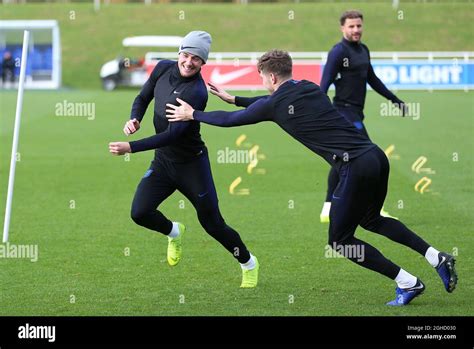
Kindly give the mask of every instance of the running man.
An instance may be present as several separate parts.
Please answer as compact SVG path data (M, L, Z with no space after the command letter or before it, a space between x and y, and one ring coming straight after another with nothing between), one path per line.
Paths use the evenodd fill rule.
M397 282L396 299L386 304L397 306L405 305L423 292L425 287L422 281L383 256L376 248L354 236L357 226L384 236L394 241L409 247L424 256L427 260L438 272L447 291L451 292L456 288L457 276L454 266L455 262L453 256L435 249L409 229L400 221L380 215L380 210L386 197L389 173L389 162L383 151L364 134L360 132L334 108L326 94L315 84L309 81L292 79L292 59L286 51L272 50L263 55L258 62L258 68L263 84L270 91L270 96L249 98L235 97L212 85L211 92L226 101L247 108L233 112L204 112L196 110L190 105L178 98L179 106L167 103L167 117L172 121L181 121L194 120L217 126L229 127L252 124L264 121L273 121L289 134L312 151L325 159L337 172L339 181L334 192L334 199L330 213L329 236L329 245L337 251L364 251L362 256L345 252L344 256L361 266L377 272Z
M166 104L175 102L177 96L187 99L196 110L205 110L208 98L207 89L200 73L201 68L207 61L212 39L208 33L203 31L193 31L185 36L180 47L177 61L163 60L159 62L133 103L130 120L126 122L123 132L128 136L138 131L144 115L150 102L155 98L153 124L157 135L130 142L110 142L109 151L114 155L122 155L155 149L154 159L137 187L131 210L131 217L136 224L168 236L167 262L173 267L180 262L182 255L182 238L186 230L185 225L178 222L172 222L156 208L176 190L187 197L196 209L198 218L203 228L238 260L243 270L241 288L252 288L257 286L259 265L257 258L250 253L237 232L225 223L219 209L217 195L210 167L207 148L201 138L199 122L169 124L165 114Z
M326 94L331 84L335 84L335 96L332 102L338 112L351 122L358 130L368 136L367 131L363 123L365 117L363 113L366 95L366 87L367 83L378 93L399 107L405 112L406 104L391 92L376 75L370 61L370 53L368 47L361 42L363 27L363 14L358 11L352 10L343 13L340 18L340 29L343 34L342 40L333 47L329 53L322 77L320 88ZM329 222L329 215L333 193L338 182L337 175L335 169L331 167L328 177L328 188L325 202L320 215L320 219L323 224Z

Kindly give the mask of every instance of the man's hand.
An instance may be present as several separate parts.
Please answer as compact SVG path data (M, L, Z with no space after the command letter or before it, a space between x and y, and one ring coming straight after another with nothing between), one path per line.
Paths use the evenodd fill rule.
M212 94L220 98L224 101L230 104L235 104L235 96L231 95L224 90L225 89L220 88L215 85L211 83L208 83L208 86L209 84L211 94Z
M400 109L402 113L401 116L406 117L404 116L409 116L409 110L408 105L406 105L403 101L399 100L393 104Z
M129 142L112 142L110 143L109 144L109 152L113 155L123 155L127 153L131 153L131 148Z
M134 119L127 121L125 125L123 130L124 132L127 136L134 133L140 129L140 121L138 121L135 117Z
M194 109L189 104L178 98L176 100L180 105L181 106L176 106L172 104L166 104L166 105L169 109L166 110L166 116L170 122L182 121L186 121L193 120L193 115Z

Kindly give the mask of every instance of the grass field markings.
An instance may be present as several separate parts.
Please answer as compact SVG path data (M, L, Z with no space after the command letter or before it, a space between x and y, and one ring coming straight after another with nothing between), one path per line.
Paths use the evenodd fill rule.
M458 152L453 152L452 155L452 161L454 162L458 162L459 160L459 156Z
M239 147L243 145L246 147L252 147L248 150L237 150L226 147L217 151L217 164L224 164L247 163L247 174L250 175L254 174L265 175L267 170L263 168L256 169L259 163L259 160L265 160L266 158L265 154L259 153L260 147L258 144L244 143L247 138L246 134L242 134L236 138L235 144ZM248 188L235 189L243 182L241 175L232 181L229 187L229 193L232 195L250 195L250 189Z
M247 135L243 134L241 134L235 141L235 145L239 147L248 148L252 147L253 144L249 142L245 142L246 138L247 140Z
M288 297L288 303L290 304L294 304L295 300L295 296L293 294L289 294Z
M249 195L250 193L250 189L246 188L242 188L236 191L237 186L239 186L242 182L242 177L239 176L230 184L229 189L229 193L232 195Z
M414 189L416 191L422 193L420 194L424 194L425 191L428 191L428 186L431 185L432 181L431 179L425 176L424 176L415 184Z
M72 293L69 297L69 303L71 304L75 304L76 302L76 296L73 294Z
M186 15L184 10L179 10L178 13L178 20L183 21L186 19Z
M125 257L129 257L131 252L130 247L125 247L124 250L124 255Z
M239 147L240 147L245 140L246 140L247 136L244 134L243 134L238 137L237 138L235 142L236 146Z
M69 209L75 209L76 207L76 201L74 199L70 199L72 200L69 200Z
M393 144L392 144L388 146L384 151L386 155L389 160L400 160L400 155L394 153L395 149L395 145Z
M184 294L180 294L178 298L179 305L180 304L185 304L185 296Z
M181 198L178 202L178 207L179 209L183 209L187 208L185 206L185 201L182 199Z
M260 146L256 145L249 150L252 160L247 167L247 172L248 174L252 174L254 168L255 169L256 168L259 162L259 158L257 154L259 147ZM266 173L265 169L259 169L259 170L255 172L258 174L264 174Z
M430 168L423 168L424 165L428 162L428 158L425 156L419 156L414 162L411 167L412 171L416 172L417 173L435 174L436 172Z

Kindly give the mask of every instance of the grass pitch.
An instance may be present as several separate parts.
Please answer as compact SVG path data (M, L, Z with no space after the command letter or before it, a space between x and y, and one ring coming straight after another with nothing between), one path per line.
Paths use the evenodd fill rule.
M202 125L202 135L208 146L222 212L228 223L237 230L261 263L260 284L255 290L239 290L241 271L234 258L201 229L191 204L179 192L169 198L161 208L170 218L187 223L188 233L184 240L184 258L176 268L166 264L166 240L163 236L136 226L128 216L135 188L153 156L152 152L131 155L130 161L108 155L108 141L125 140L122 130L136 91L103 92L96 90L50 92L27 91L25 95L10 235L10 244L38 244L40 257L36 263L25 259L0 258L0 315L469 315L473 316L474 266L473 195L473 92L399 92L400 99L421 104L420 120L380 116L381 96L369 93L366 105L366 125L373 140L383 148L395 144L386 209L439 249L458 254L459 288L452 294L446 294L436 273L420 255L380 236L360 229L356 235L379 248L386 256L423 280L427 287L424 295L402 309L388 308L383 304L394 297L394 282L364 269L344 259L326 258L327 225L319 223L319 214L324 197L328 165L271 123L228 129ZM0 126L0 211L4 212L16 96L15 92L1 92ZM259 153L265 155L256 169L265 169L265 174L247 174L245 164L217 164L217 152L225 148L236 149L235 139L242 134L247 136L246 144L259 145ZM56 115L57 102L94 102L95 118ZM425 166L437 171L431 175L414 173L410 166L420 156L428 157ZM239 175L243 181L238 188L249 188L250 195L230 195L228 186ZM420 194L412 188L423 175L433 179L428 192ZM151 105L143 127L133 139L152 135ZM207 110L230 108L211 95Z

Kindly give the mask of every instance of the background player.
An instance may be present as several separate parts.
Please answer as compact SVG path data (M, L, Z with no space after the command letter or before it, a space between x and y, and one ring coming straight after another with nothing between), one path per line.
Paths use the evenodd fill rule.
M370 61L370 53L368 47L361 42L363 30L363 15L360 11L351 10L343 13L340 18L340 28L343 35L342 40L333 47L329 53L322 77L320 86L322 91L326 93L333 82L335 86L335 95L333 101L335 108L361 132L368 136L367 131L363 123L364 119L363 111L366 97L366 87L367 83L378 93L397 105L404 111L406 107L403 101L387 89L383 83L376 75ZM328 177L328 187L326 199L320 215L321 222L329 222L329 214L333 193L338 182L336 171L331 167Z

